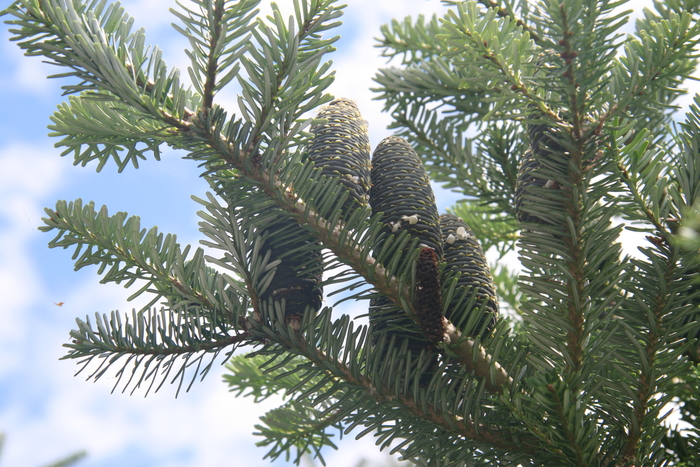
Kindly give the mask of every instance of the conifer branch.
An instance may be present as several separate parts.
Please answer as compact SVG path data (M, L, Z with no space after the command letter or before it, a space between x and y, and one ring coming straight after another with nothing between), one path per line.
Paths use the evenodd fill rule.
M668 311L669 302L675 298L669 293L661 293L671 289L677 266L677 250L670 246L665 248L665 255L664 273L662 277L665 287L661 287L657 292L651 305L651 309L647 316L651 321L644 337L644 354L641 359L647 358L640 366L637 377L633 405L633 413L629 415L635 419L635 424L631 422L620 460L616 464L616 466L626 465L637 460L639 443L644 433L643 428L645 419L649 414L649 405L658 390L657 380L660 376L656 372L657 367L658 353L663 350L662 346L667 339L663 335L666 325L663 321Z
M388 297L396 305L405 309L411 318L418 324L417 314L412 304L410 287L402 287L398 278L387 273L385 267L370 256L365 256L361 247L340 241L340 233L346 229L341 221L333 225L320 216L304 202L300 200L291 192L286 193L284 198L280 199L275 191L275 182L265 173L252 171L246 174L250 179L258 182L260 188L276 201L281 208L292 214L299 223L308 226L312 234L336 255L361 275L381 293ZM454 326L448 325L445 336L450 350L458 355L458 359L467 369L475 371L477 376L486 380L487 389L494 393L501 393L506 386L512 383L512 379L501 365L493 361L482 346L475 347L474 340L463 335ZM495 381L491 381L491 367L495 368ZM228 159L233 161L229 154ZM368 270L374 271L371 275Z
M332 367L334 376L339 376L349 384L363 388L369 396L378 404L398 402L415 416L425 419L439 426L445 430L474 441L488 445L494 448L531 454L535 449L535 440L522 439L515 443L505 437L496 430L492 430L487 426L465 421L462 417L439 410L430 403L423 401L418 402L408 394L396 394L385 387L377 388L367 376L362 375L356 376L347 365L338 359L331 356L300 338L297 347L308 358L322 368ZM331 370L326 370L329 374Z
M192 377L190 386L198 375L205 376L218 355L227 348L233 346L229 354L238 346L257 339L245 330L241 330L240 323L233 324L217 318L216 313L208 313L196 307L191 307L186 311L163 308L159 311L140 312L132 311L131 320L127 314L124 322L119 312L113 311L110 316L96 313L94 329L88 317L85 321L77 319L78 329L71 331L72 342L63 345L71 350L61 359L78 359L81 367L76 374L81 374L96 358L100 363L87 379L99 380L117 361L121 360L113 390L117 388L127 374L127 370L131 370L124 385L124 391L133 384L132 394L144 381L151 380L146 395L158 380L162 380L155 388L157 392L175 369L172 383L179 379L178 394L184 380L187 369L196 364L197 368ZM202 367L203 358L208 354L212 355L210 361Z
M182 356L199 352L208 352L222 350L229 346L241 344L252 340L251 334L247 331L242 331L230 336L224 338L214 339L204 342L199 342L187 345L141 348L133 346L123 345L113 345L105 344L104 341L97 341L93 340L89 341L84 340L87 334L81 333L77 331L72 331L70 336L74 339L72 343L64 344L64 346L80 352L73 355L73 351L61 359L76 358L84 358L86 354L95 355L102 355L107 353L121 355L138 355L158 357L177 356ZM95 337L100 337L96 332Z
M474 185L474 193L463 191L465 195L479 194L480 199L485 200L494 200L504 212L511 212L512 208L509 202L498 197L494 191L489 185L487 179L479 174L470 173L467 167L459 162L456 157L446 150L444 145L432 138L425 130L415 123L415 121L405 116L394 113L394 120L412 133L411 137L418 143L429 149L434 153L439 155L441 160L446 162L453 171L454 178ZM428 164L428 170L431 171L431 166Z
M606 143L608 153L614 155L616 162L615 167L622 182L629 191L636 205L635 207L641 212L643 217L653 225L662 240L670 247L673 241L673 235L667 228L664 222L655 213L645 200L643 195L640 191L635 180L620 156L620 151L617 141L613 138L611 143Z
M321 415L317 410L293 400L288 403L269 412L260 418L267 426L258 425L254 426L259 430L255 435L264 436L264 441L259 442L257 446L273 446L264 458L269 458L273 461L285 453L287 457L294 446L297 452L294 462L299 463L303 455L312 452L325 464L322 453L321 448L327 446L338 449L325 432L326 429L335 426L339 428L343 418L347 413L343 410L331 411Z
M462 188L470 200L461 206L475 223L504 222L478 227L492 244L509 239L520 228L520 289L531 297L521 300L512 277L506 273L511 304L523 321L504 319L488 328L489 311L475 290L487 283L495 313L496 295L481 252L464 256L464 276L453 276L438 267L448 236L426 248L404 231L391 236L378 208L371 219L364 195L353 207L334 170L369 164L329 164L325 173L309 148L306 113L330 99L331 63L324 58L337 38L323 38L343 11L333 0L299 0L288 23L275 5L269 18L256 20L258 0L195 0L174 13L182 22L177 28L190 42L192 91L182 88L177 70L168 71L157 48L147 48L143 31L131 32L132 19L108 0L23 0L1 14L13 14L13 38L28 55L40 55L79 81L63 87L67 94L78 93L55 114L52 129L78 163L117 161L120 169L152 152L157 160L162 142L187 152L186 158L200 162L212 190L200 223L205 245L223 252L219 258L181 250L174 237L141 228L138 220L76 204L48 209L45 230L59 231L50 246L75 249L76 268L96 264L105 283L144 284L131 298L145 292L167 301L160 311L142 309L125 318L117 312L77 323L67 354L98 380L116 363L117 384L153 386L206 374L216 357L246 345L256 347L247 366L229 381L259 399L285 391L291 402L266 416L260 433L274 458L297 448L298 456L330 446L328 427L376 431L383 449L397 440L410 458L429 457L425 465L460 464L614 466L681 463L698 441L664 437L661 409L678 394L677 384L691 384L685 353L699 329L695 258L675 246L676 226L700 195L696 107L678 136L666 132L672 101L697 64L700 26L679 2L638 19L636 35L622 36L621 28L630 13L614 11L622 2L519 2L508 0L445 1L456 6L442 21L406 20L383 29L385 56L401 56L403 68L382 71L376 80L395 125L425 150L435 181ZM301 300L294 327L284 321L291 301L270 284L279 276L281 258L293 257L297 270L330 271L326 284L347 283L348 300L380 297L401 318L388 334L353 322L349 314L332 321L333 309ZM621 255L619 216L653 232L639 259ZM216 93L235 78L242 88L236 117L214 103ZM408 342L414 334L431 341L416 351ZM280 218L297 230L266 229ZM283 245L281 253L264 250L269 240ZM418 192L396 179L397 192ZM207 265L212 263L231 272L223 275ZM470 286L459 285L460 277L470 277Z
M560 426L563 427L564 435L569 445L573 447L573 451L575 465L579 467L588 467L589 465L583 458L583 452L576 431L571 431L570 415L568 411L571 407L567 407L567 403L560 398L553 384L547 386L557 411L558 420Z
M660 89L668 89L679 94L683 91L677 89L683 77L690 75L695 69L698 55L696 49L700 39L700 24L692 20L692 15L686 11L681 14L670 13L668 19L647 18L641 23L644 30L635 39L627 43L625 49L626 59L613 69L613 77L624 80L621 86L628 86L619 90L623 93L594 121L586 129L597 134L611 119L623 115L636 106L647 105L647 101ZM667 37L657 37L646 32L655 28ZM640 54L649 52L653 54L647 59L643 59ZM569 51L569 58L573 52Z
M58 201L55 210L46 209L48 217L43 219L46 225L41 227L42 231L60 230L58 234L48 245L52 248L64 248L75 247L76 269L91 265L98 265L100 274L109 266L102 282L126 282L127 287L138 280L147 283L129 298L134 298L147 290L155 296L143 309L147 308L161 298L188 300L210 310L218 310L227 315L230 322L234 323L239 319L229 309L210 300L211 291L206 290L206 285L199 280L199 276L188 274L192 267L185 264L193 260L195 265L202 265L203 250L199 249L188 260L189 246L182 251L174 235L164 235L153 228L147 231L140 227L140 219L135 215L128 219L123 211L109 217L105 206L97 213L92 203L83 205L81 200L69 203Z
M517 25L522 27L524 31L526 31L535 42L543 46L542 40L538 34L521 19L516 17L514 12L510 11L507 7L502 6L498 0L478 0L481 4L489 8L496 10L499 16L504 17L502 18L509 17L513 21L515 21Z
M516 101L522 100L536 105L540 113L548 118L550 122L565 123L557 111L553 110L531 87L526 75L522 73L525 60L516 54L532 54L532 48L527 36L502 18L496 18L496 10L490 10L484 18L480 18L476 3L472 2L458 3L457 12L449 11L443 23L444 33L439 36L445 41L448 50L442 55L463 70L466 76L462 78L461 88L469 89L473 87L489 97L497 97L490 105L489 111L482 119L487 120L496 117L503 120L521 119L521 116L510 112L500 112L503 107L513 108L505 104L505 100ZM496 35L494 30L508 29L509 34Z
M559 4L562 26L562 36L559 43L564 49L559 55L565 60L566 68L562 75L566 80L568 84L567 92L569 99L569 108L572 113L572 137L575 139L581 139L584 113L585 106L583 102L579 102L579 93L578 72L577 68L578 62L576 59L578 52L572 48L571 38L576 32L569 28L568 13L564 4Z
M474 371L477 376L485 379L486 387L492 394L501 394L505 388L510 387L513 383L513 379L503 367L491 357L481 345L477 346L474 340L465 336L450 323L448 322L446 326L446 330L445 341L450 351L456 354L458 361L462 364L470 371ZM492 381L491 374L492 368L496 379Z
M582 266L585 262L584 245L581 236L583 232L582 226L584 219L580 207L583 203L578 199L574 198L572 193L567 193L572 199L566 201L566 208L575 229L574 236L566 238L566 245L568 249L566 264L569 274L569 280L567 281L568 297L586 297L585 284L585 276ZM571 325L571 329L568 333L567 344L573 366L569 369L574 372L580 372L584 353L582 341L585 337L584 328L584 316L581 302L577 300L568 300L568 319ZM570 172L572 185L578 189L573 193L585 193L586 188L580 176L583 172L582 148L579 147L577 151L571 153L571 164L574 168Z
M214 5L212 27L209 46L210 53L207 58L206 79L203 90L202 103L203 108L208 109L213 106L214 90L216 85L218 66L218 55L214 52L218 47L218 42L221 38L222 24L224 13L224 0L216 0Z
M641 210L647 219L654 227L664 241L669 245L671 245L673 234L667 229L662 220L657 217L644 201L640 192L626 167L620 162L618 162L617 166L620 175L623 182L629 190L638 205L637 208Z
M299 224L307 226L312 235L346 264L350 266L379 292L385 295L395 304L404 309L411 318L419 324L416 313L412 304L410 288L401 283L398 278L388 273L385 267L374 258L364 252L362 246L342 241L341 234L347 230L343 222L339 219L334 225L322 217L309 205L294 193L292 187L285 187L276 175L272 175L258 164L251 163L255 158L255 154L244 151L234 151L221 144L223 136L212 132L208 126L199 124L199 119L194 126L182 121L182 127L197 135L217 154L219 158L238 170L252 182L281 208L291 214ZM464 336L453 326L446 332L446 342L450 343L450 350L458 355L457 359L469 369L475 371L478 377L486 379L489 392L500 393L512 380L505 369L491 358L481 346L475 348L473 340ZM495 381L491 381L491 368L495 368ZM277 156L272 156L275 161Z
M422 14L415 21L410 17L406 17L402 23L394 19L391 25L382 25L380 29L382 37L376 47L383 48L381 56L391 58L402 54L402 63L406 64L423 61L429 57L433 59L439 56L444 50L440 42L435 40L435 35L439 33L440 27L436 15L426 22Z

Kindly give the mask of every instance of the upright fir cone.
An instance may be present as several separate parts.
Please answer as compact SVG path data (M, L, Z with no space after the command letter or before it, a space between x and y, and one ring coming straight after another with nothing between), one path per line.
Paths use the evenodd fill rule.
M423 247L420 252L416 266L416 280L414 294L414 307L423 333L432 343L436 344L443 341L446 329L446 324L442 312L442 303L440 275L438 259L433 248Z
M405 229L424 246L432 250L437 259L441 260L443 255L439 219L433 191L430 185L430 180L419 157L411 146L405 139L397 137L388 137L381 141L373 153L371 176L370 203L373 215L381 211L384 233L379 244L375 245L374 251L380 251L383 243L389 236ZM370 328L375 344L383 333L389 333L388 336L396 336L398 346L407 339L409 351L418 352L429 347L429 341L419 326L389 300L385 296L371 300L370 307ZM410 252L404 251L403 256L407 258Z
M348 192L349 196L344 205L344 216L355 207L366 205L369 199L370 179L370 147L367 128L367 122L363 119L355 102L346 98L337 98L321 109L317 115L317 119L327 119L326 123L315 124L311 128L314 138L308 149L309 159L322 169L322 174L331 177L339 177L342 185Z
M369 142L366 122L362 118L357 105L349 99L340 98L333 101L319 111L317 117L328 121L313 125L310 129L314 136L307 150L308 158L322 169L323 174L330 177L339 177L342 185L349 195L343 207L345 216L356 207L367 204L369 196L370 172ZM262 254L270 251L272 260L281 260L271 284L261 298L286 299L285 313L286 323L298 328L307 306L316 311L320 309L323 295L322 282L322 259L319 243L295 221L281 214L279 220L265 231L269 239Z
M519 167L514 198L516 215L521 222L555 225L560 223L548 216L549 209L545 203L548 198L558 199L559 183L555 180L553 175L566 169L551 156L565 151L556 138L556 130L545 123L534 112L527 126L530 142L529 147L523 156ZM537 74L546 78L559 70L559 66L553 66L562 59L555 50L545 50L539 56L537 62L538 70ZM532 111L536 110L535 105L530 105Z
M460 329L468 319L471 312L478 310L486 302L485 306L487 312L474 330L477 334L481 330L488 332L494 325L499 313L499 309L494 282L481 245L467 224L457 216L450 213L440 216L446 266L443 272L443 277L459 272L458 284L452 299L445 313L445 317ZM463 292L468 286L477 292L477 300L473 307L467 308L468 303L466 299L460 303Z
M557 192L560 188L560 184L548 176L547 172L552 170L550 152L561 150L561 146L553 141L548 130L541 130L542 133L533 138L530 146L525 153L521 161L516 182L516 189L514 198L516 216L520 222L536 223L554 225L559 223L547 217L548 208L542 201L552 197L558 198L560 196Z
M307 306L315 312L321 308L323 295L322 280L323 267L320 243L315 239L292 218L280 209L275 207L279 214L274 222L261 233L266 239L260 253L263 257L269 252L271 261L280 260L273 278L270 284L260 297L261 301L285 301L285 323L298 331Z

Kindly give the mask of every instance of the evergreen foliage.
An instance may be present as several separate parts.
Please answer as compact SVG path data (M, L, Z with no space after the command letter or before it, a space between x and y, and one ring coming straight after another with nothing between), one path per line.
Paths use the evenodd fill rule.
M381 29L380 48L397 65L378 71L376 92L393 118L396 135L380 145L374 168L367 206L366 130L356 106L343 99L310 118L334 97L324 93L334 78L329 59L343 7L332 0L294 0L294 15L286 20L275 6L270 17L259 17L256 0L196 0L173 9L177 30L189 39L191 89L167 65L119 4L100 0L19 0L4 12L15 42L26 52L59 66L68 100L52 116L51 133L76 164L125 167L158 155L164 143L197 162L212 189L202 204L200 228L208 251L179 246L175 237L140 227L139 219L76 201L49 208L42 229L55 235L49 246L73 249L76 268L95 265L104 282L120 283L152 298L147 306L126 316L118 312L78 320L65 358L77 359L95 380L113 370L121 390L185 383L206 375L219 353L228 358L226 381L233 392L260 400L279 393L286 403L262 417L257 429L270 458L320 455L336 434L375 435L378 444L421 466L692 466L700 464L697 338L699 334L697 279L700 196L700 97L679 126L671 125L675 102L698 62L700 4L692 0L655 1L627 35L621 29L631 16L624 0L452 1L445 17L399 19ZM489 248L502 254L517 248L522 269L518 278L502 264L491 275L483 259L452 268L449 235L464 236L471 256ZM320 289L338 283L345 299L371 303L369 327L334 311L332 301L321 307ZM441 229L427 176L465 195ZM624 228L647 234L637 256L624 255L618 240ZM216 103L217 91L232 83L241 87L236 109L224 109ZM669 428L662 423L669 404L674 404L688 428Z

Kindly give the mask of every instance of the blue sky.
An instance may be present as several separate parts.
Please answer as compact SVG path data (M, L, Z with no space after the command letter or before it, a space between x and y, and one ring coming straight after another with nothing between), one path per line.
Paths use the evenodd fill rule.
M99 206L106 204L111 213L122 211L141 216L142 227L157 225L162 232L176 233L181 244L196 244L201 237L197 229L197 205L189 196L203 196L207 189L194 162L181 160L182 155L166 149L160 162L151 159L142 163L138 171L130 167L120 174L110 165L97 174L94 167L73 166L71 157L62 158L48 134L49 117L62 100L59 80L46 80L46 75L59 71L35 58L23 57L19 48L8 40L7 26L0 28L0 102L5 111L0 130L0 293L4 298L0 316L0 429L8 435L1 461L6 466L39 466L84 448L90 455L78 465L85 467L210 467L244 465L251 467L271 465L262 459L266 451L253 445L259 439L251 435L258 417L278 403L253 404L251 400L233 397L222 382L223 367L214 368L202 383L195 383L191 391L174 398L176 388L167 386L154 395L110 393L114 381L85 382L85 376L74 377L75 362L59 361L75 318L118 310L126 312L138 304L125 301L130 292L115 284L101 285L93 267L74 272L71 251L51 250L46 246L51 237L38 231L44 207L52 207L58 199L93 201ZM342 35L333 58L338 77L330 92L357 100L370 127L372 146L390 134L386 129L389 117L380 113L381 103L372 100L371 79L376 69L384 64L373 45L381 24L395 17L443 10L438 0L351 0L338 33ZM183 51L187 43L169 24L176 19L167 10L176 3L169 0L127 0L122 3L140 26L146 27L148 41L163 48L167 64L184 70L188 63ZM340 451L327 451L329 466L352 467L362 458L384 459L370 436L356 442L351 435L342 442ZM454 201L456 195L440 193L441 210ZM222 103L234 96L222 93ZM291 465L279 460L273 466ZM292 3L281 1L283 9Z
M258 404L231 395L222 382L223 367L214 368L206 379L174 400L175 388L166 386L154 395L110 393L114 381L85 382L85 376L74 377L75 363L59 360L76 318L116 310L126 312L139 305L125 301L130 292L115 284L101 285L93 267L74 273L71 252L46 248L51 236L37 231L45 207L52 207L58 199L93 201L99 206L106 204L111 212L122 211L141 216L142 227L158 226L161 231L177 234L181 244L198 244L197 205L189 196L203 196L206 190L195 163L181 159L182 154L166 149L160 162L148 160L137 170L129 168L119 175L112 165L97 174L93 167L75 167L70 158L60 158L46 127L57 104L61 102L60 80L47 80L45 76L57 71L35 58L23 57L18 47L10 42L6 26L0 29L0 102L3 112L0 131L0 293L4 299L0 312L0 429L9 436L0 462L7 466L38 466L84 448L90 456L79 464L84 467L211 467L245 465L251 467L271 465L262 458L266 451L253 445L259 439L251 435L258 417L277 403ZM444 10L438 0L349 0L334 59L337 78L329 92L356 100L369 123L372 147L391 133L386 129L389 119L369 89L376 69L386 64L373 44L381 25L395 18ZM122 2L139 26L145 26L149 42L161 46L168 64L184 70L188 63L183 51L188 42L169 25L175 18L167 12L176 2L169 0L129 0ZM356 442L352 434L341 443L341 450L325 452L329 466L354 467L361 458L384 460L370 436ZM458 199L457 195L438 189L438 203L441 211ZM235 96L221 93L223 105ZM359 312L347 304L342 311ZM281 0L282 7L290 7L288 0ZM278 460L274 466L291 465Z

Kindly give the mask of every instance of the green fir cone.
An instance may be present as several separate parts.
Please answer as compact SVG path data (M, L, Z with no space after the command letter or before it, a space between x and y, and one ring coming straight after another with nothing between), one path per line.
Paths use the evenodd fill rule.
M557 225L561 222L548 218L540 200L555 199L560 197L560 184L550 176L554 173L559 173L561 169L560 164L552 158L551 153L561 153L563 149L552 137L552 130L543 125L529 125L531 137L531 144L524 155L519 167L514 199L516 215L519 221L552 225Z
M467 224L458 216L451 214L444 214L440 218L446 266L443 272L443 277L460 272L458 284L450 304L447 309L445 317L457 327L461 329L468 320L468 313L472 310L478 310L484 305L487 312L474 330L474 334L492 329L499 314L499 309L494 282L481 245ZM461 301L464 291L468 286L477 290L477 302L467 310L468 300ZM467 291L467 300L472 292Z
M530 142L529 148L524 154L519 167L514 200L516 216L522 222L556 225L561 223L548 218L540 200L550 197L558 198L559 183L551 177L555 173L563 173L566 169L551 155L564 153L563 147L555 140L555 129L543 122L537 112L537 108L534 104L529 106L532 112L527 126ZM540 54L537 61L537 75L546 80L552 79L555 74L561 69L561 58L555 50L547 49Z
M536 218L525 211L523 207L527 204L525 201L526 188L535 183L538 180L532 176L532 171L540 166L535 159L530 148L528 148L523 157L520 163L516 184L516 188L514 197L514 201L516 216L520 222L536 222Z
M434 194L430 184L430 180L420 159L413 148L405 139L393 136L383 139L373 153L371 177L370 202L373 214L383 212L384 231L388 234L396 233L405 229L422 243L435 251L440 262L443 256L439 217Z
M319 111L317 118L327 120L327 122L313 125L310 131L315 135L308 149L309 159L322 169L322 174L331 177L339 177L342 184L350 194L344 205L345 215L354 207L366 205L369 199L370 179L370 147L367 126L367 122L363 119L355 102L346 98L337 98Z
M397 137L387 137L378 145L373 154L371 176L370 203L373 215L377 213L383 213L384 235L380 237L380 243L374 246L374 251L379 251L388 237L406 229L413 238L417 238L422 246L432 248L438 261L442 260L443 253L438 212L429 178L418 155L405 139ZM416 352L429 348L430 343L418 325L388 299L383 296L370 301L370 328L375 344L383 333L388 333L387 338L396 337L396 345L400 346L407 338L409 351ZM406 250L402 254L406 259L410 252Z
M278 301L285 300L285 323L298 330L307 306L316 312L321 308L323 295L322 280L322 254L319 242L315 239L293 219L288 217L281 209L273 208L279 210L279 217L273 224L263 231L263 235L266 239L260 255L265 256L269 250L271 261L280 260L273 278L270 284L260 297L265 302L271 300Z
M314 136L308 148L308 158L321 168L324 175L331 177L339 177L344 188L348 190L349 195L344 205L347 214L352 208L367 204L369 196L370 175L369 143L366 122L362 119L356 104L349 99L338 98L320 110L317 117L328 121L311 127ZM322 287L322 258L320 244L294 220L288 217L281 210L278 220L263 232L267 239L262 252L264 256L269 250L271 260L281 260L272 282L261 296L262 300L286 300L285 314L286 323L298 328L307 306L316 311L321 308L323 292Z

